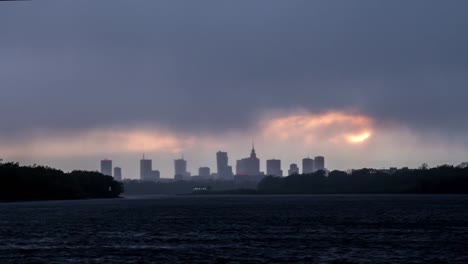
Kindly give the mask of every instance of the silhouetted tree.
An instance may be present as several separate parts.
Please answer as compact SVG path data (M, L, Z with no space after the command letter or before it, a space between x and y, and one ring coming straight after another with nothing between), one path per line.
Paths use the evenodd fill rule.
M32 166L19 166L19 163L0 163L0 200L42 200L96 198L109 198L118 197L123 191L122 185L109 176L106 176L98 172L80 171L74 171L70 173L64 173L63 171L47 167L34 165Z
M427 165L416 169L412 169L405 168L390 172L382 170L370 169L366 168L358 170L354 170L350 173L342 171L331 171L327 178L323 172L316 172L311 174L293 175L284 178L276 177L267 177L260 182L257 187L260 193L468 193L468 167L456 167L445 165L429 169Z

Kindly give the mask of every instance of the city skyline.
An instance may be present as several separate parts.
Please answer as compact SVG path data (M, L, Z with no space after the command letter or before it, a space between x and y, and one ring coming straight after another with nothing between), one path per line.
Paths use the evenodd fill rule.
M109 159L101 160L100 172L105 175L112 176L117 179L137 179L145 181L157 181L161 179L190 180L194 176L202 179L225 180L234 180L236 176L264 176L268 175L281 177L291 175L291 166L296 166L293 173L300 173L299 167L296 164L292 163L287 175L284 175L280 159L265 159L264 171L261 170L261 159L257 157L254 143L252 143L252 148L249 157L236 160L236 172L232 173L232 165L229 164L229 156L227 152L221 150L216 152L216 171L211 172L211 167L207 166L200 166L194 171L198 171L198 174L193 174L187 168L188 161L183 157L173 160L174 164L174 169L173 178L168 175L162 178L159 170L153 170L152 163L153 159L145 158L145 153L140 161L140 166L139 177L135 178L133 174L126 177L122 177L122 168L118 167L114 167L114 176L112 173L112 168L113 160ZM311 173L320 170L329 170L325 166L325 158L322 156L316 156L315 159L305 158L303 160L302 173ZM307 160L307 164L303 162Z
M130 179L137 179L145 181L157 181L161 179L189 180L194 176L199 176L204 179L227 180L232 180L237 176L263 176L268 175L281 177L290 175L291 171L288 170L288 174L284 175L280 159L266 159L265 171L261 171L261 159L256 156L254 143L252 143L252 148L250 153L250 157L236 160L236 172L232 173L232 165L229 164L228 152L220 151L216 151L216 171L211 172L211 167L207 166L201 166L194 171L198 171L198 174L193 174L187 168L188 161L182 157L174 160L174 172L173 177L161 177L159 170L153 170L153 160L145 158L145 153L140 161L140 170L138 179L131 174L126 177L122 177L122 167L114 167L114 174L112 174L112 159L107 159L101 160L100 172L105 175L112 176L117 180ZM311 173L320 170L326 170L325 163L325 158L322 156L315 156L316 164L313 159L307 158L302 159L302 173ZM301 172L297 169L296 173ZM307 160L307 164L303 162Z

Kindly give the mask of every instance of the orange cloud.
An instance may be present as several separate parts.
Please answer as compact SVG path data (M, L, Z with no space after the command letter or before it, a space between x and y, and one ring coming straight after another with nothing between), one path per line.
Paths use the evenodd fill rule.
M9 157L54 157L75 156L104 155L118 153L141 153L145 152L178 153L191 149L202 151L206 149L233 148L240 143L244 143L253 136L258 139L264 140L279 147L283 143L291 142L300 144L335 143L359 144L366 141L372 134L372 120L367 116L348 114L341 112L332 112L321 114L304 113L306 112L271 118L267 118L254 129L255 133L251 131L244 132L240 131L230 132L214 135L192 135L151 127L136 129L98 129L80 133L57 135L44 135L35 137L19 142L8 144L0 144L3 154Z
M310 144L320 142L345 143L360 143L366 141L372 134L372 126L373 122L371 118L361 115L349 114L341 112L329 112L322 114L300 113L281 117L273 118L265 122L262 127L264 136L271 139L282 140L299 140L306 144Z
M109 130L95 130L72 135L47 136L37 137L19 143L6 145L1 146L5 155L16 157L26 156L57 157L71 155L85 156L95 154L120 153L164 152L167 153L175 153L179 152L185 148L193 146L198 141L196 137L180 135L165 131L153 129L139 130Z

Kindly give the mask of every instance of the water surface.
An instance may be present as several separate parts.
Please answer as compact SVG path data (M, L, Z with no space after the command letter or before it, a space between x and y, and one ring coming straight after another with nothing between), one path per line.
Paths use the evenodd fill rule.
M310 195L306 196L173 196L129 197L125 199L5 203L0 205L0 263L329 263L468 263L468 196L428 195Z

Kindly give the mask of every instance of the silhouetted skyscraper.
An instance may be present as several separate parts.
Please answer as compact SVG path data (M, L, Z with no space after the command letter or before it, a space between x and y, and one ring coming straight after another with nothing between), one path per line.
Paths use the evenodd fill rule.
M175 161L174 159L175 173L175 179L185 178L188 176L187 169L187 164L186 160L182 159L176 159Z
M155 182L160 180L160 172L157 170L153 170L152 167L152 160L150 159L145 159L144 155L143 154L143 159L140 160L140 180L147 181L153 181Z
M283 173L281 169L281 160L275 159L270 159L272 160L267 160L267 175L283 177Z
M160 180L160 174L159 170L152 170L149 176L149 177L146 178L147 181L151 181L156 182Z
M245 175L256 176L260 175L260 160L256 157L256 153L254 147L253 143L251 152L250 157L242 159L237 161L236 166L236 174L239 175Z
M232 172L232 166L231 168L228 164L228 157L227 152L224 152L218 151L216 155L217 161L217 165L218 177L221 179L231 179L233 175Z
M143 155L143 159L140 160L140 180L149 180L150 176L152 172L152 160L148 159L145 159Z
M115 167L114 170L114 179L118 181L122 181L122 171L120 167Z
M304 174L313 173L314 171L314 160L309 158L304 158L302 161L302 173Z
M101 160L101 173L105 175L112 176L112 160L104 159L106 160Z
M325 168L325 160L323 156L318 156L314 158L314 166L316 171L319 170L324 170Z
M298 164L292 163L294 164L290 164L290 169L288 171L288 175L299 174L299 169L297 165Z
M210 176L210 168L208 167L200 167L199 170L199 176L205 178L209 178Z

